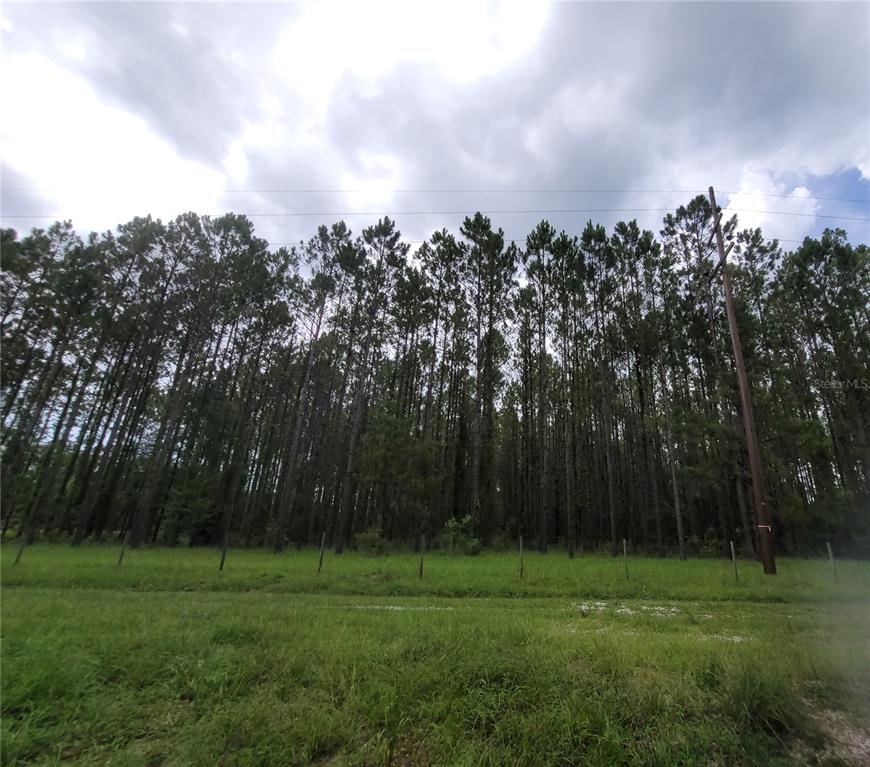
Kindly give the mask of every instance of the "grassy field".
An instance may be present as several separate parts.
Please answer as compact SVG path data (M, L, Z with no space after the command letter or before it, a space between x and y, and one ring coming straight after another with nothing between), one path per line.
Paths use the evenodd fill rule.
M14 567L12 546L2 549L2 764L222 765L678 765L867 764L870 754L865 726L870 716L870 563L840 562L836 584L826 561L782 560L776 578L764 577L755 563L742 562L737 585L729 562L630 558L628 580L621 561L602 556L526 555L524 578L519 579L515 555L487 554L474 558L428 555L421 580L416 555L327 557L318 576L316 552L231 552L224 574L217 573L217 553L209 550L133 550L121 569L115 566L117 548L37 545Z

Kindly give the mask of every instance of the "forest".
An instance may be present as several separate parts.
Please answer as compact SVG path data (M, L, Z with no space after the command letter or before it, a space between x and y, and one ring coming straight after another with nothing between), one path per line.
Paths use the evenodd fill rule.
M339 554L366 536L400 547L443 541L445 529L464 529L484 546L506 547L522 536L528 548L617 552L624 537L636 552L718 557L732 540L750 557L758 545L731 343L725 315L710 203L701 195L665 216L658 235L625 221L608 230L590 220L576 237L543 221L521 242L512 242L481 212L465 218L457 232L437 231L423 244L408 243L388 217L355 233L344 221L322 228L294 247L270 247L245 216L184 214L169 222L139 217L107 233L78 234L69 220L23 234L2 230L2 532L21 541L125 541L127 545L266 547L275 551L325 542ZM764 470L764 491L777 552L803 555L821 551L828 540L848 556L870 556L870 250L832 229L787 251L759 229L739 229L736 216L722 223L733 249L729 261Z

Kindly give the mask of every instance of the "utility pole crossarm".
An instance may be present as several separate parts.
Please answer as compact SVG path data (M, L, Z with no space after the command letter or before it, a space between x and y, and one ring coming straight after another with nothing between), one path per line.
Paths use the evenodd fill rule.
M708 282L712 281L720 269L723 269L725 264L727 261L727 257L733 247L733 243L728 245L728 247L724 254L713 268L708 274Z
M730 248L726 252L721 227L721 214L716 203L714 190L712 185L709 189L709 198L714 218L714 232L720 259L711 276L721 267L722 272L726 309L736 368L744 429L752 483L753 502L756 513L756 525L759 538L763 568L766 574L775 574L776 570L772 542L772 530L764 499L763 470L756 436L750 391L744 362L734 306L731 282L726 263L727 256Z
M714 239L716 235L716 232L721 224L722 212L714 209L714 221L713 230L710 235L707 242L707 249L711 246Z

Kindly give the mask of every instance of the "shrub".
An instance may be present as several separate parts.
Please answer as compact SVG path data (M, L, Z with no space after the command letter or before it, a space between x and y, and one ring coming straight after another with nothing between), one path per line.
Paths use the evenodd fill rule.
M369 528L365 531L357 534L354 539L355 548L360 552L372 556L379 556L385 554L388 546L388 541L383 535L381 528L376 525Z
M718 538L716 530L712 528L708 528L703 538L696 536L689 536L686 540L686 545L689 551L702 558L714 558L721 557L727 549L727 544Z
M448 519L438 537L437 542L438 547L446 550L452 554L478 555L482 549L481 541L472 535L473 521L469 514L460 520L454 517Z

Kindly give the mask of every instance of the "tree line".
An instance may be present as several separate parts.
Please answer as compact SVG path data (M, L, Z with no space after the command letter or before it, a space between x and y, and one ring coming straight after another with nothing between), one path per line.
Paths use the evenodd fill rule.
M665 216L658 236L630 220L608 230L590 221L576 237L542 221L522 243L511 242L480 212L465 219L457 233L441 230L413 251L388 217L356 234L342 221L291 248L270 249L246 217L182 215L169 222L139 217L105 234L78 235L69 221L21 235L2 230L2 532L5 537L115 540L141 544L289 547L326 542L340 553L364 530L403 543L436 536L449 521L471 516L474 534L487 545L504 545L520 536L539 549L612 550L623 537L648 552L721 553L732 539L751 555L756 531L729 336L712 238L713 210L703 195ZM737 310L765 471L765 493L778 549L800 554L816 550L829 540L846 552L868 554L870 540L870 250L851 245L842 230L830 230L790 251L732 219L725 223Z

